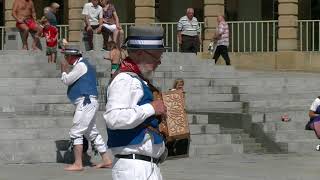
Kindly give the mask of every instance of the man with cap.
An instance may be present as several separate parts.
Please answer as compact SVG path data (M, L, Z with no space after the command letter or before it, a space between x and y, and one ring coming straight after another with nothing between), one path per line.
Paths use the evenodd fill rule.
M89 59L83 58L81 53L78 49L67 47L63 52L65 56L65 60L62 60L61 65L61 69L62 75L61 79L63 83L67 85L68 87L67 95L71 102L76 108L73 120L73 123L69 133L74 147L73 146L75 161L73 164L66 167L65 170L72 171L79 171L83 170L82 158L83 146L83 136L90 140L100 154L102 158L102 162L95 167L100 168L109 168L112 166L112 162L109 158L106 152L106 146L102 137L99 133L96 126L96 113L98 109L98 104L97 97L98 95L96 82L96 73L94 67L89 63ZM73 65L72 69L69 73L69 65Z
M112 175L114 180L136 179L161 180L162 178L159 166L159 158L165 151L165 146L163 137L159 132L159 125L160 121L156 117L156 115L166 115L166 108L162 100L155 100L152 93L152 86L149 81L152 77L154 71L161 62L161 56L164 50L163 41L163 30L161 27L141 26L132 26L129 30L129 35L127 38L127 43L128 57L122 61L119 70L108 86L107 91L107 98L106 111L103 118L106 120L108 137L108 145L115 157L113 166Z

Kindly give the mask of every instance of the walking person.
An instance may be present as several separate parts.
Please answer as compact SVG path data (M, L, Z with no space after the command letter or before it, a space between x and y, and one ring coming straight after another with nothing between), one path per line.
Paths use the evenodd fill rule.
M166 115L166 108L162 100L154 100L150 81L155 70L161 62L161 56L164 51L163 40L163 30L161 27L141 26L132 26L129 30L129 34L127 43L128 57L122 61L119 72L113 79L107 89L107 98L106 111L103 118L106 120L108 137L108 145L115 157L113 167L112 174L113 180L148 180L162 180L159 165L159 158L165 150L164 138L159 133L159 121L155 115Z
M177 28L178 32L177 34L178 42L180 46L181 50L181 52L190 52L195 53L199 52L200 48L201 37L200 36L200 26L198 21L196 17L194 17L194 9L192 8L188 8L185 16L181 17L178 23Z
M224 59L226 63L226 65L231 65L230 60L228 53L229 39L229 29L228 25L225 21L224 16L218 16L217 18L218 26L217 30L214 37L213 36L213 41L217 41L217 47L214 54L213 58L215 61L216 64L221 54Z
M98 103L97 96L98 96L96 80L96 73L94 67L89 63L89 59L83 58L81 53L78 49L74 48L67 48L64 50L65 60L61 61L62 82L68 86L67 95L71 102L76 108L73 120L73 124L70 130L70 137L72 141L74 148L75 163L66 167L65 170L70 171L79 171L83 170L82 156L83 148L83 135L95 146L95 148L100 154L102 158L102 162L95 167L100 168L108 168L112 166L112 162L108 156L106 152L107 151L106 146L102 137L99 133L96 126L96 113L98 109ZM69 73L69 65L73 65L72 69Z

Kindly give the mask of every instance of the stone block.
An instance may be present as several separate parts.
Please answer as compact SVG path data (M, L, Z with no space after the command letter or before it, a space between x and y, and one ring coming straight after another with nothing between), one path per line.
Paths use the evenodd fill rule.
M69 36L68 40L71 42L77 42L81 41L81 35L80 37L81 32L79 31L69 31Z
M206 29L207 28L216 28L218 25L217 20L217 16L212 16L210 17L205 17L204 20Z
M285 3L283 4L279 4L278 8L279 16L284 15L296 15L297 17L298 13L298 6L297 4L287 3L289 4Z
M204 0L204 5L224 5L224 0Z
M86 0L68 0L68 7L72 9L73 8L84 8L82 7L86 4L85 3L89 2Z
M70 9L69 12L69 19L83 19L82 10L83 9Z
M6 10L5 13L5 20L8 21L8 20L11 21L15 21L15 20L12 15L12 10Z
M281 15L283 16L279 16L279 20L278 25L280 27L297 27L298 25L298 21L297 23L298 17L295 15L291 15L285 16L287 15Z
M298 37L298 32L297 28L279 28L278 33L278 37L281 39L297 39Z
M278 0L279 3L298 3L298 0Z
M84 24L83 20L69 20L69 30L72 30L70 31L75 30L79 30L83 29L84 25Z
M281 70L300 70L304 69L304 64L303 57L304 59L303 53L299 52L285 51L287 52L278 52L276 56L276 69Z
M6 21L5 23L5 27L10 28L12 27L16 27L16 21Z
M213 38L216 31L215 29L207 28L206 30L205 28L204 35L204 39L207 40L211 40Z
M135 17L138 18L154 18L155 16L155 9L150 7L136 7L135 10Z
M12 9L14 0L6 0L4 1L5 3L5 9Z
M277 43L277 47L278 51L293 51L298 49L298 40L296 39L278 39Z
M209 16L213 16L224 15L224 6L222 5L204 5L204 15L205 17Z
M147 25L151 23L154 23L155 21L155 19L153 18L136 18L135 21L135 25L139 26L140 25Z
M135 0L135 6L138 7L155 7L155 0Z

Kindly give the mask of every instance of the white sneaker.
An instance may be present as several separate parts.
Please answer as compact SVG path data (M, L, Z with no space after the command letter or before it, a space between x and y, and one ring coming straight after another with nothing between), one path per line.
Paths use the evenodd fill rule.
M319 143L316 147L316 151L320 151L320 145Z

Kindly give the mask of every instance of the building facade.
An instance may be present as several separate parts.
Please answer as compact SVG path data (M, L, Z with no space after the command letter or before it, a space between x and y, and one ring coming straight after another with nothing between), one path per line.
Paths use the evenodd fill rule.
M288 52L296 52L295 57L282 57L285 59L293 59L297 62L300 57L302 52L311 52L320 51L320 39L319 35L320 23L320 0L113 0L120 18L121 23L149 24L151 23L172 22L176 23L180 17L184 16L187 8L192 6L195 10L195 15L199 21L203 22L202 27L203 50L205 51L215 31L217 25L216 21L217 15L225 15L226 19L229 23L231 43L230 48L230 52L236 52L265 53L267 57L272 57L267 54L272 52L274 63L279 63L270 65L279 69L282 58L277 58ZM81 14L83 5L89 0L33 0L36 7L38 19L42 15L42 11L44 7L55 1L62 5L58 17L59 24L68 24L68 35L69 41L75 42L79 41L80 34L83 27L83 18ZM6 27L11 27L15 26L15 22L11 15L13 0L0 0L0 6L3 10L3 16L1 16L0 23ZM172 38L167 43L176 44L175 36L171 33ZM237 59L242 54L234 54L234 59ZM168 28L175 32L175 26ZM260 54L258 58L264 57ZM283 64L288 64L284 61Z

